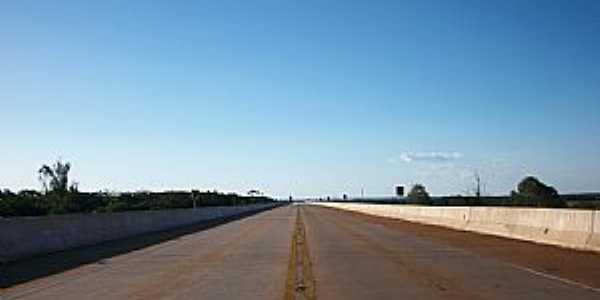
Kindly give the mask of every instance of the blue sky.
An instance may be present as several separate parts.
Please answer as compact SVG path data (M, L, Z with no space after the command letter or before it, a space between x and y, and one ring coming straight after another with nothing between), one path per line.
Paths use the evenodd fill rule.
M368 195L391 195L395 184L424 183L433 194L462 194L471 185L473 172L481 172L488 194L507 194L524 175L536 175L562 192L600 191L600 2L596 1L465 1L97 1L4 1L0 6L0 103L2 107L0 188L40 188L35 170L59 157L74 163L72 176L84 190L153 190L198 188L242 192L255 188L275 196L322 196L357 195L363 187Z

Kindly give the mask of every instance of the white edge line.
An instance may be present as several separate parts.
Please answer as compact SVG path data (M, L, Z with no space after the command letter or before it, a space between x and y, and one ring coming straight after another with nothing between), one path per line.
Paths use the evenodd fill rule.
M600 288L596 288L579 282L560 277L545 273L541 272L525 267L513 264L509 264L511 267L545 278L561 282L562 283L573 286L592 291L598 293L600 293Z

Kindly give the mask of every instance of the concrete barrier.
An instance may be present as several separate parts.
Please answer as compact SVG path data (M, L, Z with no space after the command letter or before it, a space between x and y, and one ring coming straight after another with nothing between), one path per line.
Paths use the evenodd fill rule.
M600 211L595 211L594 213L594 217L592 227L592 233L589 238L586 244L587 244L588 248L596 249L600 249Z
M272 208L279 204L257 204L253 205L228 207L204 207L197 209L183 209L152 211L135 211L112 213L84 214L77 214L36 217L24 217L0 219L0 262L15 260L35 255L54 252L82 246L91 245L111 240L129 237L144 233L165 230L211 220L229 217Z
M530 208L488 207L448 207L377 204L338 203L318 203L319 205L365 213L378 216L401 219L408 221L441 226L516 239L577 249L595 251L600 252L600 211L567 209Z
M532 241L540 243L550 244L573 248L584 249L588 248L587 243L593 229L592 225L594 211L566 209L531 208L511 208L489 207L472 207L471 213L467 228L467 230L513 238Z

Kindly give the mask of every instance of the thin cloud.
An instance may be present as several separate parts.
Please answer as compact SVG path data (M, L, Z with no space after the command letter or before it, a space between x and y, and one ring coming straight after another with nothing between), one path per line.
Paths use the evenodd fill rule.
M448 162L457 160L462 158L462 154L458 152L416 152L418 153L412 152L403 152L398 157L390 159L391 162L395 162L402 161L407 163L416 162Z

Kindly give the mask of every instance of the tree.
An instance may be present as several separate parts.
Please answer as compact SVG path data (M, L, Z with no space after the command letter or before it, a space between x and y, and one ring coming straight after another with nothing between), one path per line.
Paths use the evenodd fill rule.
M527 176L517 185L517 191L512 191L511 194L514 204L519 205L525 205L543 207L562 207L566 204L560 198L556 189L541 182L540 180L533 176Z
M68 175L72 165L68 162L64 162L58 159L53 166L44 165L38 170L39 178L43 185L46 199L49 205L49 213L54 214L58 214L70 212L76 212L80 210L79 204L76 197L72 197L78 194L78 184L74 183L69 186L69 182Z
M410 203L417 204L430 204L430 197L424 185L420 184L415 184L411 189L411 190L408 194L408 198Z
M255 196L260 196L262 193L258 190L253 189L247 192L248 196L254 197Z
M43 165L38 171L39 179L42 183L46 194L48 191L55 192L61 194L67 193L69 189L68 182L68 174L71 168L71 164L69 162L63 163L60 159L51 167L47 165ZM77 186L76 184L70 187L73 190L77 190Z

